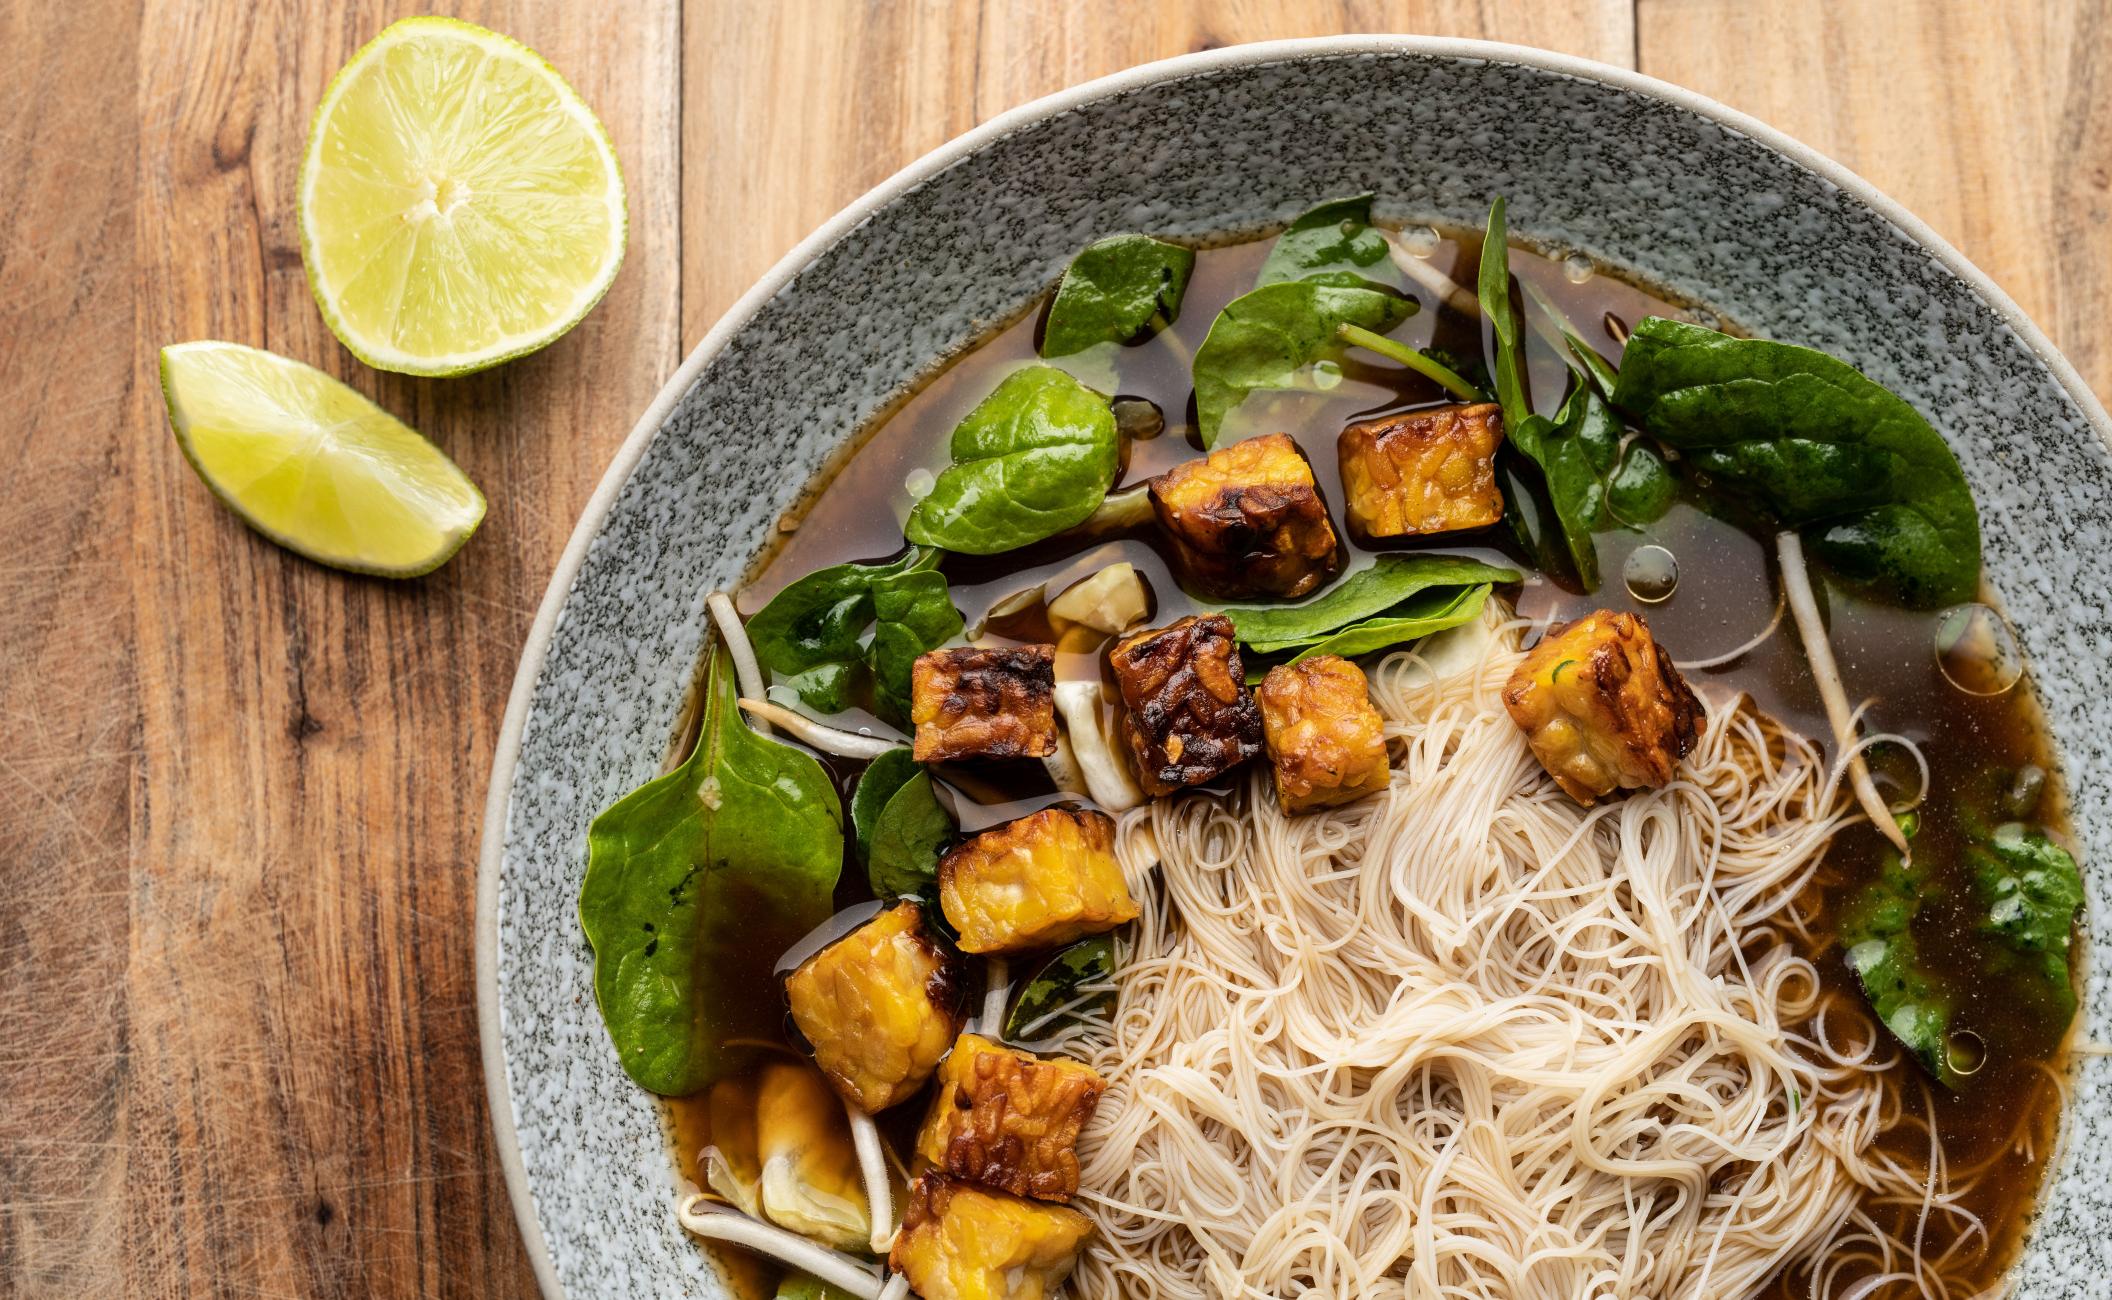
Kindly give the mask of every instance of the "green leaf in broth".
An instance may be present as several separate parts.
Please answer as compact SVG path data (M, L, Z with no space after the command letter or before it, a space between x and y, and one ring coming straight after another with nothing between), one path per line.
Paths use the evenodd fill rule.
M747 631L761 667L783 679L808 707L825 714L842 712L853 704L860 674L869 669L874 677L876 710L893 722L906 720L909 664L917 655L960 633L964 622L951 604L944 578L931 570L939 558L937 552L913 552L882 565L843 563L815 571L790 584L747 621Z
M940 852L956 832L956 824L937 799L929 773L918 771L899 787L888 800L873 827L867 875L874 894L882 899L925 894L935 883Z
M1417 593L1433 588L1461 588L1521 581L1522 573L1468 558L1421 552L1390 552L1379 555L1372 565L1353 573L1318 596L1298 605L1233 608L1222 611L1232 620L1239 642L1261 651L1279 651L1322 640L1359 621L1390 612Z
M2018 972L2033 995L2056 1010L2064 1027L2076 1009L2072 971L2074 926L2084 900L2081 876L2073 857L2041 830L2007 822L1967 853L1985 913L1979 928L1996 946L1990 965L1993 973Z
M840 713L852 707L855 702L860 663L856 660L818 664L812 668L785 676L782 686L808 707L822 714ZM775 701L790 708L791 700L780 695Z
M876 580L872 589L875 628L866 658L873 674L875 707L880 716L898 724L906 724L910 714L912 667L918 657L963 632L964 620L950 600L948 585L942 574L928 570L917 570Z
M1226 417L1252 392L1298 388L1300 373L1315 362L1337 356L1344 346L1339 329L1347 323L1382 335L1409 317L1418 308L1415 300L1377 283L1335 284L1303 279L1266 285L1231 301L1217 316L1192 365L1199 429L1205 447L1215 447Z
M588 835L589 863L579 899L579 917L594 954L594 988L604 1021L623 1068L642 1088L675 1097L693 1093L745 1063L746 1052L727 1046L732 1039L769 1036L776 1028L769 1001L736 984L759 951L781 951L828 917L842 861L841 807L827 772L811 755L753 732L740 718L730 654L716 649L707 676L705 713L696 749L682 765L625 796L595 818Z
M1118 469L1118 436L1108 400L1055 367L1035 364L1008 375L953 431L950 448L953 463L940 473L932 491L913 506L904 530L911 541L966 554L995 554L1033 543L1083 522L1101 503Z
M1431 589L1409 599L1388 614L1354 623L1319 642L1303 646L1288 662L1295 662L1318 655L1333 655L1350 658L1389 648L1471 622L1479 617L1491 588L1487 584L1460 589ZM1257 647L1257 653L1273 653L1269 649Z
M1495 467L1498 486L1504 502L1503 524L1526 556L1530 567L1568 587L1574 583L1576 590L1582 591L1548 495L1546 481L1522 452L1507 443L1498 449Z
M1662 454L1645 441L1631 441L1607 478L1605 502L1610 519L1607 523L1640 528L1661 518L1676 501L1678 492L1677 480Z
M1937 976L1924 968L1912 929L1925 901L1922 877L1888 852L1881 876L1847 899L1839 925L1846 961L1881 1024L1903 1045L1922 1068L1945 1087L1955 1090L1961 1080L1949 1062L1948 1041L1954 999Z
M826 1283L803 1273L791 1273L780 1281L774 1295L774 1300L856 1300L852 1293L830 1286Z
M1561 537L1576 574L1588 592L1599 584L1594 533L1621 524L1638 526L1658 519L1671 504L1676 489L1667 467L1654 449L1637 442L1623 454L1624 427L1587 377L1579 373L1555 419L1533 414L1507 426L1511 445L1539 468Z
M1485 361L1479 357L1469 359L1444 348L1433 345L1417 349L1420 353L1441 367L1461 377L1478 390L1477 400L1492 400L1493 381Z
M1195 251L1141 234L1121 234L1098 240L1073 257L1051 304L1039 353L1046 358L1066 357L1102 343L1126 344L1175 322L1195 263Z
M872 620L871 587L877 579L907 570L919 561L915 551L886 565L837 564L809 573L785 587L745 623L749 637L761 667L788 680L810 705L824 712L838 712L847 706L856 668L864 661L863 634Z
M1372 194L1366 193L1324 202L1300 215L1276 240L1257 274L1256 287L1296 280L1314 280L1351 285L1372 282L1399 285L1399 274L1392 266L1389 247L1382 233L1371 224Z
M887 750L870 762L860 775L852 793L849 814L854 839L861 860L870 861L873 830L888 801L895 792L921 771L908 746Z
M1682 453L1683 464L1704 476L1733 512L1757 512L1778 526L1799 531L1813 557L1843 581L1879 598L1917 608L1932 608L1973 598L1980 573L1980 535L1976 508L1957 459L1935 430L1911 405L1840 360L1809 348L1763 340L1734 338L1702 327L1651 316L1637 326L1624 354L1614 398L1651 436Z
M1027 1043L1054 1037L1074 1022L1076 1014L1093 1006L1113 1004L1115 976L1115 952L1111 936L1099 935L1081 940L1054 953L1023 982L1004 1024L1004 1038Z
M1479 303L1494 340L1494 357L1490 367L1493 386L1507 428L1515 427L1533 414L1526 384L1519 322L1511 296L1508 262L1507 207L1505 199L1499 196L1493 201L1488 215L1478 268L1477 285Z

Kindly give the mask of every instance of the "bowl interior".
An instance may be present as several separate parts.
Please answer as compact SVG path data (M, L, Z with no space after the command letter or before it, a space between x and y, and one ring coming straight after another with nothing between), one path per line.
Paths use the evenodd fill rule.
M1925 230L1849 176L1746 119L1634 75L1528 50L1410 39L1359 38L1228 50L1137 70L1018 111L916 165L821 232L714 330L619 459L559 570L528 652L497 765L480 903L480 981L491 1092L509 1181L546 1289L574 1296L724 1295L724 1283L674 1224L675 1174L659 1109L618 1068L593 1003L590 954L574 915L588 824L599 809L658 770L705 634L704 593L738 580L783 512L853 433L930 366L1030 302L1086 241L1119 230L1201 235L1278 223L1319 198L1371 189L1386 218L1477 225L1492 194L1508 195L1513 230L1539 244L1584 252L1714 306L1760 333L1837 351L1918 405L1959 451L1983 512L1988 567L2026 645L2072 792L2103 790L2112 764L2088 720L2107 643L2101 560L2112 537L2112 476L2095 403L2008 301ZM2088 1062L2017 1282L2032 1297L2085 1296L2112 1271L2112 1061ZM2073 811L2092 899L2084 1034L2112 1039L2105 956L2112 950L2112 824L2085 798Z

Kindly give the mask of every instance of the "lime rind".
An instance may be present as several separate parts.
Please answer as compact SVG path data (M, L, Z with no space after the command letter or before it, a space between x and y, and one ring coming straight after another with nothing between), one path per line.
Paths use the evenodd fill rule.
M163 347L159 360L159 379L172 428L185 459L217 499L254 531L286 549L331 568L389 578L413 578L430 573L451 559L476 532L486 514L486 499L467 475L433 444L351 388L325 373L270 352L233 343L205 340ZM305 459L293 448L262 472L231 482L231 465L200 446L198 420L228 411L209 411L228 379L226 365L240 360L263 385L277 386L283 420L277 428L211 429L208 434L224 444L229 435L258 442L306 437L319 444L355 426L369 463L355 472L367 505L360 511L348 511L342 492L308 493L310 509L327 508L336 518L295 520L255 499L263 479L273 472L295 480L297 500L309 488L319 463L361 454L336 445L312 449ZM392 547L389 555L317 540L334 523L341 536L388 524L393 511L402 533L423 529L429 540L415 548ZM318 413L326 405L342 418L326 422ZM218 362L220 374L204 373Z
M527 46L504 35L461 20L438 16L406 18L390 25L353 55L334 77L313 114L301 165L297 203L303 258L312 294L329 329L360 361L375 368L429 377L462 375L486 369L547 346L576 326L605 296L623 262L628 230L627 196L620 164L604 126L553 65ZM395 45L428 32L444 32L467 40L485 54L508 57L544 80L569 117L580 126L606 171L606 204L610 225L599 265L555 320L477 348L444 352L412 352L370 337L347 320L331 290L325 286L313 205L315 188L324 171L321 158L325 124L366 66Z

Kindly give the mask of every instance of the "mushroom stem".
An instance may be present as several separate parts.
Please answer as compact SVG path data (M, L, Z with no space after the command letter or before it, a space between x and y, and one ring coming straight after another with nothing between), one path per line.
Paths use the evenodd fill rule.
M1847 766L1853 790L1873 826L1898 848L1904 860L1911 861L1910 845L1892 812L1875 788L1857 741L1857 721L1847 702L1846 694L1814 596L1799 536L1793 531L1783 531L1776 539L1785 593L1834 734L1836 751Z
M733 660L738 687L742 696L761 697L765 694L766 686L758 661L732 598L725 591L715 590L706 597L707 608ZM760 728L768 735L770 726L765 721Z
M977 1022L976 1032L983 1036L995 1038L1001 1035L1006 1007L1010 992L1010 977L1008 964L1002 956L990 956L985 961L986 984L981 1012Z
M1480 303L1475 293L1460 284L1425 258L1410 252L1397 237L1389 233L1386 237L1391 260L1397 268L1439 298L1445 307L1478 321L1481 315Z
M738 1212L713 1206L701 1193L685 1199L676 1210L680 1226L698 1236L739 1245L760 1252L863 1300L879 1300L884 1286L877 1270L789 1231L758 1221Z
M892 1246L895 1232L893 1200L882 1140L872 1117L856 1104L846 1101L845 1108L867 1200L870 1220L870 1245L875 1254L885 1255Z
M1079 767L1074 748L1064 734L1058 731L1055 750L1042 761L1053 785L1064 793L1090 795L1090 786Z
M871 760L888 751L900 747L900 741L850 732L828 726L764 699L742 697L738 702L740 708L750 714L783 728L797 739L820 751L845 758Z
M1122 531L1141 526L1153 519L1153 509L1149 499L1149 483L1139 483L1129 488L1107 494L1096 510L1071 532L1091 535L1103 532Z

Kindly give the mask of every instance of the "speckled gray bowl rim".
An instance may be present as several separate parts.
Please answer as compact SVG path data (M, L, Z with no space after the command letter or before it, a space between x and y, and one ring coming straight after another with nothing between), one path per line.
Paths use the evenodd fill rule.
M1494 42L1395 35L1351 35L1238 45L1149 63L1069 88L1007 111L919 158L854 201L792 249L719 319L662 388L624 441L583 512L547 586L522 654L494 755L479 863L475 929L478 1017L488 1105L509 1196L542 1292L553 1300L564 1296L535 1208L518 1140L503 1048L497 974L499 880L507 814L524 725L555 625L591 542L646 449L694 380L762 306L814 259L880 209L954 163L1023 128L1089 103L1149 85L1246 65L1359 54L1398 54L1522 65L1659 99L1752 139L1855 197L1922 247L1993 309L2055 378L2104 441L2112 445L2112 418L2074 368L2004 291L1932 228L1849 169L1768 125L1695 92L1624 68L1535 48Z

